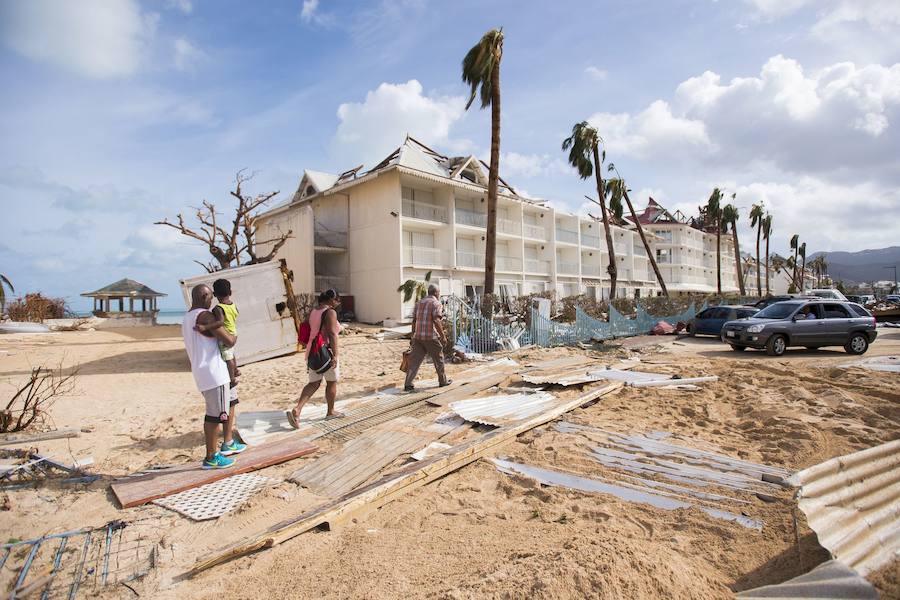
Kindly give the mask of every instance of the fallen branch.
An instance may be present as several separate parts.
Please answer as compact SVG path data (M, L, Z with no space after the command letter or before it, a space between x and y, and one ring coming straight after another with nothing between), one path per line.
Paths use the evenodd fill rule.
M450 448L431 457L388 475L373 483L353 491L335 500L275 525L246 541L229 547L198 561L184 577L191 577L205 570L228 561L284 542L313 529L324 526L332 527L359 517L443 476L477 460L523 433L551 421L572 410L621 388L623 383L617 382L594 390L561 404L520 424L498 428L476 439Z
M0 437L0 446L7 446L21 444L29 444L35 442L67 438L80 437L80 432L78 429L68 428L31 435L24 435Z

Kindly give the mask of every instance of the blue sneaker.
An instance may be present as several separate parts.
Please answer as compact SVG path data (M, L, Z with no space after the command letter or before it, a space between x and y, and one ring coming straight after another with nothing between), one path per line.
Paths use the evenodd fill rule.
M233 440L228 444L222 442L220 449L220 454L223 456L228 456L241 453L247 448L247 445L236 441L237 440Z
M221 453L216 453L211 460L209 459L204 459L202 463L202 469L218 469L227 468L233 465L235 461L222 455Z

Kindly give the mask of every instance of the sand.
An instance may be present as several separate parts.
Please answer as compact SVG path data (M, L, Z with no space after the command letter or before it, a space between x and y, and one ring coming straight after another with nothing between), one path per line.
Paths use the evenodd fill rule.
M7 395L35 364L78 366L77 390L58 401L51 411L54 426L84 428L80 438L38 443L40 450L61 458L91 456L104 479L88 486L47 485L4 493L8 510L0 511L0 529L6 537L23 538L120 519L137 522L145 537L160 544L159 566L147 578L131 584L140 594L166 598L276 597L613 598L728 598L734 591L782 581L806 571L828 557L801 519L799 552L795 544L789 491L770 502L756 501L742 510L765 523L761 532L712 518L694 508L666 511L602 495L539 486L533 479L503 474L483 459L336 531L308 533L270 550L231 562L183 582L176 579L197 557L319 503L322 499L288 482L263 491L238 510L215 521L195 523L154 505L120 511L108 490L110 479L153 466L201 459L201 408L176 326L119 331L69 332L39 336L0 336L0 394ZM568 421L626 432L667 431L684 444L792 470L900 437L900 402L896 374L837 369L848 357L838 350L791 351L781 359L724 351L716 341L665 338L663 348L634 343L602 354L569 349L521 350L518 359L588 353L607 363L615 357L641 356L640 370L693 376L719 375L719 381L692 391L629 388L566 416ZM405 341L377 342L365 327L343 338L341 396L402 382L397 367ZM592 476L619 476L583 456L586 439L545 426L518 438L497 452L511 459ZM239 388L243 410L287 409L305 382L302 357L294 355L245 366ZM870 576L884 598L900 598L896 562ZM900 354L900 332L883 330L868 355ZM303 459L263 471L271 477L284 478L301 464ZM103 592L111 597L130 592L120 587ZM433 369L425 364L420 377L433 377ZM453 365L451 375L466 367Z

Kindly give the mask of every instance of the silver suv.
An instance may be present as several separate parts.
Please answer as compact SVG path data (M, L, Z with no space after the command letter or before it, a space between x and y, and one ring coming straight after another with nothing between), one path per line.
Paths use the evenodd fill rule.
M864 308L858 304L834 300L792 300L772 304L750 318L725 323L722 330L721 339L737 352L748 348L765 349L770 356L781 356L789 346L803 346L810 349L816 349L823 346L842 346L849 354L864 354L877 336L875 318Z

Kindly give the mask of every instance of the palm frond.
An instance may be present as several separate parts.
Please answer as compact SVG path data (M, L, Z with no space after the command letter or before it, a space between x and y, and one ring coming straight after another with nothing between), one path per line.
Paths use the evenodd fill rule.
M496 64L500 62L502 56L503 36L502 28L489 30L474 47L468 51L462 62L462 78L464 82L470 85L470 95L465 107L467 111L474 101L476 95L480 95L481 108L485 108L491 105L491 94L492 90L491 75Z
M562 141L562 150L569 150L568 162L576 169L581 179L587 179L593 175L593 151L600 141L597 131L586 121L582 121L573 126L571 135Z

